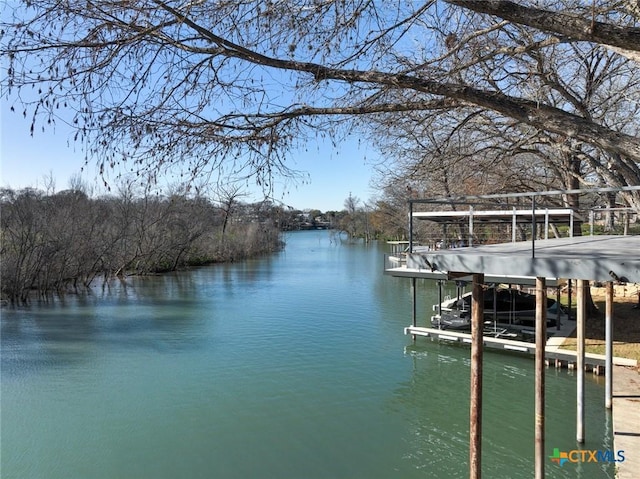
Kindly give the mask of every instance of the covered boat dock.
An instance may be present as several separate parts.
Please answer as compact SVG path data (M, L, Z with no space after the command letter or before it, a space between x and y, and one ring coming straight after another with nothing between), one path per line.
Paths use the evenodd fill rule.
M411 278L414 298L413 325L405 329L407 334L448 336L471 345L470 452L470 478L481 478L482 353L485 346L519 349L535 356L536 395L535 454L535 478L544 478L545 463L548 459L544 446L544 422L545 392L544 381L545 359L559 353L551 350L547 342L546 305L547 288L559 278L575 280L577 287L577 307L576 330L578 345L575 355L577 384L576 401L576 442L585 442L584 413L584 385L586 364L585 341L586 299L590 281L602 282L607 287L605 320L606 354L599 360L605 364L605 407L611 408L613 404L613 283L640 283L640 236L619 235L581 236L549 239L546 233L550 222L557 221L572 223L574 216L570 210L556 211L556 216L545 209L536 210L534 197L531 210L491 212L487 211L449 212L415 212L410 200L410 247L405 254L385 259L385 273L394 276ZM508 282L516 284L515 277L527 277L527 281L535 282L537 302L535 324L535 346L530 343L512 344L508 340L483 336L483 306L481 300L485 283L498 281L502 278L510 278ZM470 335L416 326L415 317L415 281L419 278L453 280L463 278L472 280L473 305ZM413 220L462 221L469 223L469 240L464 247L441 249L413 246ZM514 225L526 218L531 225L530 240L517 242L514 234L510 243L473 246L473 224L482 217L486 221L511 221ZM630 441L627 463L616 464L621 479L626 471L633 471L640 463L640 457L633 459L630 455L640 456L640 426L636 424L634 431L614 436L614 448L622 448L619 441ZM535 230L538 222L545 222L545 233L541 235ZM614 432L620 426L615 423L616 418L623 419L614 412Z

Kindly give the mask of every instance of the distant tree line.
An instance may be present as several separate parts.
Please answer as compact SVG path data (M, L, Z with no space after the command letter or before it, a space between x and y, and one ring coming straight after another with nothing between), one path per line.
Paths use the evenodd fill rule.
M96 278L109 278L170 271L192 265L234 261L276 251L282 249L281 223L287 223L287 211L268 202L245 204L240 201L236 190L215 201L203 197L184 194L156 195L138 195L130 188L122 188L118 195L92 198L79 188L49 194L35 189L0 189L1 226L0 263L2 299L14 303L27 302L31 294L47 295L89 288Z

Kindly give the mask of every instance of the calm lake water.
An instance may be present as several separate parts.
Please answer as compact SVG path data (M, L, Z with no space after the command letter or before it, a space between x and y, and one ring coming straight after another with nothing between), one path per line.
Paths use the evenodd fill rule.
M410 280L382 275L384 245L343 244L325 230L287 234L285 251L268 258L148 278L132 278L86 297L71 297L53 304L2 310L1 349L1 478L234 478L245 479L382 478L468 478L469 349L405 336L402 329L411 322ZM533 477L534 427L534 361L523 357L484 352L483 475L489 479ZM575 377L568 371L547 370L547 456L555 449L575 450ZM604 384L588 375L586 383L586 449L611 449L610 420L604 409ZM548 478L613 478L613 468L599 464L566 464L562 467L546 461ZM432 282L419 282L419 311L424 325L437 293Z

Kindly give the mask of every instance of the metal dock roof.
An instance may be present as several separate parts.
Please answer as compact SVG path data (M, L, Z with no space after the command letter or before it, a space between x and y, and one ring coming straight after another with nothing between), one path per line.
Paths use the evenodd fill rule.
M585 236L477 246L444 250L435 250L415 251L407 255L406 272L400 276L410 276L411 271L438 271L450 274L465 273L484 273L492 275L516 275L536 277L581 279L599 281L618 281L640 283L640 236Z
M417 219L446 224L454 224L468 222L471 217L475 223L511 223L515 222L518 224L531 223L533 216L538 222L547 221L554 223L569 223L572 218L581 219L572 209L565 208L565 209L554 208L554 209L540 208L535 210L531 209L489 210L440 211L412 212L413 218Z

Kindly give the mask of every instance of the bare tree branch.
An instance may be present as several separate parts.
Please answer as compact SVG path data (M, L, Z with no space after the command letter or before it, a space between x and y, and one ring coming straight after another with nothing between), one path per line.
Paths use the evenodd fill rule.
M420 121L447 110L463 114L469 106L494 111L493 121L508 120L519 125L584 144L619 160L640 163L640 140L632 106L615 103L622 113L605 111L614 103L603 98L601 107L590 110L581 104L581 97L563 77L570 76L573 65L559 68L558 76L532 66L531 58L556 51L559 58L577 44L484 15L464 15L458 7L446 7L444 16L439 2L368 2L349 0L284 2L141 0L137 2L32 0L27 3L15 2L0 22L4 33L0 40L0 51L8 57L7 75L0 80L10 105L30 121L32 131L63 121L70 122L87 151L87 160L97 160L103 173L115 168L149 179L149 174L179 166L191 178L218 172L271 184L271 174L288 174L286 154L314 135L335 134L354 126L368 128L363 116L392 118L395 113L421 112ZM632 98L639 87L621 73L612 80ZM626 26L622 17L618 29L635 36L637 28ZM502 4L507 2L452 2L456 4ZM582 5L575 1L573 11L581 11Z
M597 21L593 18L589 18L552 11L523 6L507 0L490 0L486 1L470 0L443 0L449 3L456 5L478 12L497 16L510 21L560 35L569 37L575 40L586 41L597 43L626 50L640 52L640 28L625 27Z

